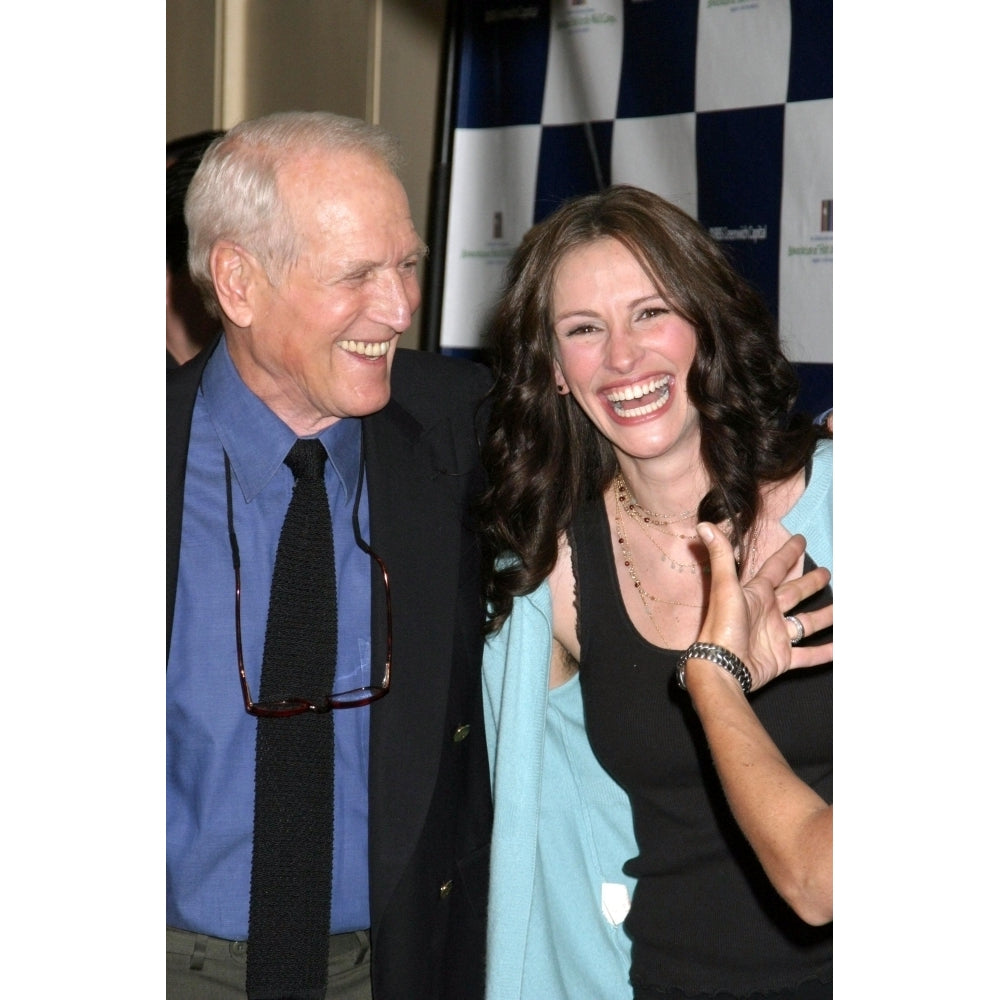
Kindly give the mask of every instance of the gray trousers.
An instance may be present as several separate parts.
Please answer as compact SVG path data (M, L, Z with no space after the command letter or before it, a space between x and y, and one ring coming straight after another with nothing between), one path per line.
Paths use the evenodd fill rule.
M166 1000L246 1000L246 942L225 940L167 927L166 934ZM330 936L327 995L328 1000L372 1000L370 943L368 930Z

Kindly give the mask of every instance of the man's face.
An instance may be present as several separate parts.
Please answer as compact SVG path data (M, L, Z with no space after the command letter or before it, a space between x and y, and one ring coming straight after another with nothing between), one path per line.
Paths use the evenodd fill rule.
M408 328L421 299L416 270L427 249L413 227L407 197L398 179L383 164L364 153L350 153L304 155L282 166L277 182L301 241L302 254L277 287L270 284L258 264L250 294L250 323L231 333L228 342L237 368L249 387L300 436L315 433L343 417L360 417L380 410L388 401L390 368L399 335Z

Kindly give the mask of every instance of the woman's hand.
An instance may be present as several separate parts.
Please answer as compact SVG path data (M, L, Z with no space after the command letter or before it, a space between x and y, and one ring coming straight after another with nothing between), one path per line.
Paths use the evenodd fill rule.
M743 660L751 674L753 692L788 670L824 664L833 660L833 641L817 646L792 646L797 631L793 623L785 620L785 614L806 598L823 589L831 577L826 569L818 568L804 575L788 578L805 551L806 541L802 535L794 535L765 561L756 575L744 585L739 582L731 543L718 526L701 522L696 530L710 553L711 583L709 606L698 640L724 646ZM797 614L806 637L833 624L833 604L819 610Z

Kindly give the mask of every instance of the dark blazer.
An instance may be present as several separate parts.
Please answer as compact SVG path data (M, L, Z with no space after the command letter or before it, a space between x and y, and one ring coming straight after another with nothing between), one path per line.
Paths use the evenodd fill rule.
M482 646L479 549L468 515L469 500L484 486L474 425L490 378L482 366L426 352L397 350L393 363L391 400L384 409L362 420L373 548L383 558L390 578L393 631L393 664L390 694L371 706L370 799L370 891L374 995L377 1000L470 1000L483 996L488 855L492 814L480 679ZM167 640L169 648L178 570L186 456L195 396L211 347L187 365L167 374ZM373 588L373 659L384 663L384 599L381 585Z

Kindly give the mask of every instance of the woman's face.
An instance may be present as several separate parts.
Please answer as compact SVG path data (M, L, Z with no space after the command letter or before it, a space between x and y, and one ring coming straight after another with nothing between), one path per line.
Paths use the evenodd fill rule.
M669 301L665 300L630 251L614 238L603 238L567 253L555 270L552 299L552 320L555 336L556 380L565 383L581 408L622 457L653 458L669 452L695 450L684 458L688 462L697 457L699 416L686 395L687 376L696 352L696 334L693 326L674 311Z

